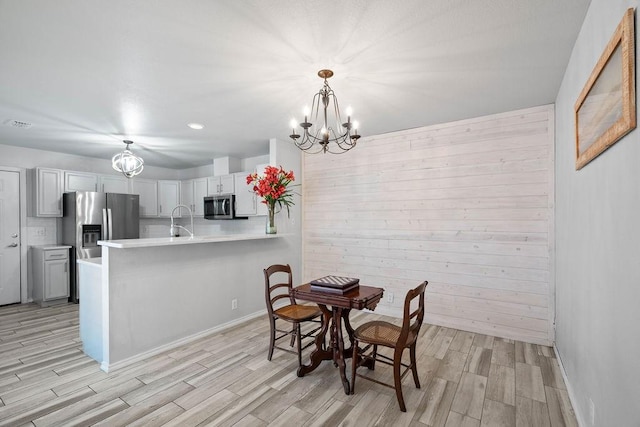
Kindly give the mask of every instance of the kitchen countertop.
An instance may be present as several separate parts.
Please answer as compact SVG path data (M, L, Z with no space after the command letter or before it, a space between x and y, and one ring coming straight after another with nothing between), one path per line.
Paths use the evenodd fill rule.
M178 237L149 238L137 239L107 240L98 241L98 245L113 248L121 249L151 247L195 244L212 243L218 243L234 241L256 240L277 238L285 235L282 234L235 234L231 235L212 235L208 236Z

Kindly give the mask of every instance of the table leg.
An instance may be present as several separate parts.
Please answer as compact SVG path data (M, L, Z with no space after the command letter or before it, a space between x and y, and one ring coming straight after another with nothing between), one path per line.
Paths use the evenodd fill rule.
M329 329L330 323L333 328L332 321L332 312L324 305L319 305L320 308L323 314L323 324L321 329L315 339L316 348L313 351L310 356L310 364L300 366L297 371L297 376L302 377L316 369L323 360L331 360L333 356L331 349L324 349L323 345L325 341L326 334Z
M345 394L350 395L350 385L346 375L346 366L344 354L344 344L342 330L343 309L339 307L333 307L334 326L336 335L337 346L334 350L334 362L337 362Z
M350 309L344 309L342 317L344 322L345 328L349 336L350 343L350 347L344 351L344 357L349 358L353 357L353 347L355 342L354 335L354 330L351 325L349 319ZM362 365L367 367L370 369L374 369L374 364L373 360L369 359ZM360 361L360 356L358 356L358 364Z
M343 318L345 328L348 334L350 344L349 348L344 351L345 358L351 358L352 354L354 342L354 330L351 325L349 319L351 309L342 309L342 320Z

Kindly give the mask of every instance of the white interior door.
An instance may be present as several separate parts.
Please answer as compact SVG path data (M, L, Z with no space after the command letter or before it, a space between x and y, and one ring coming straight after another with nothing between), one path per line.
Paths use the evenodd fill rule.
M20 238L19 234L20 230L19 217L19 172L0 171L0 305L2 305L20 302Z

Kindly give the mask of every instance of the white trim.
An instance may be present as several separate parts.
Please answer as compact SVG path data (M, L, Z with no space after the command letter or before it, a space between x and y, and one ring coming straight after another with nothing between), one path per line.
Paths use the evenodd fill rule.
M574 392L570 382L567 376L559 353L557 348L554 343L553 347L562 375L564 382L566 386L570 402L573 408L577 423L579 427L585 427L591 425L586 423L582 417L582 415L577 409L577 399Z
M26 188L27 184L26 173L26 169L6 166L0 166L0 171L15 172L19 173L19 217L20 239L20 287L21 303L24 304L30 302L28 294L28 264L27 223L27 195Z
M161 353L195 341L209 335L226 330L266 314L266 309L264 309L214 327L163 345L120 361L111 364L107 361L103 361L100 366L101 370L107 373L127 366L139 361L143 360Z

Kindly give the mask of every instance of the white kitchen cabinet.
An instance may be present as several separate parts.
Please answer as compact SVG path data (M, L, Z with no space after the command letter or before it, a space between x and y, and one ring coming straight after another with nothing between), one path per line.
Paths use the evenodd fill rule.
M33 295L34 301L39 303L43 306L55 303L63 303L67 301L69 296L69 280L70 276L69 253L70 246L46 245L48 246L32 246L32 253L33 285Z
M130 180L124 176L112 175L100 175L98 183L98 190L102 192L127 194L130 193Z
M230 175L225 175L210 177L208 179L208 195L230 194L234 193L234 174L228 174Z
M64 171L64 192L85 191L98 191L98 175L91 173L68 171Z
M169 217L174 207L180 204L180 181L170 180L158 180L158 216L163 217ZM176 211L175 217L180 217L180 211Z
M31 170L28 175L30 183L29 187L31 192L29 207L29 215L39 217L62 217L63 211L62 207L63 177L64 171L58 169L44 168L36 168Z
M181 203L192 209L194 216L204 216L204 203L203 199L208 195L208 178L198 178L189 180L181 181L180 191Z
M138 178L134 178L131 182L131 194L139 194L140 213L140 217L158 217L158 181Z
M234 174L235 200L235 214L238 216L252 216L256 215L256 195L252 192L253 184L246 185L246 177L251 172L242 172Z
M268 214L268 209L266 204L262 203L262 198L256 196L257 198L256 211L256 215L259 216L267 216ZM256 173L261 176L264 175L265 168L270 165L268 164L258 164L260 165L256 165Z

